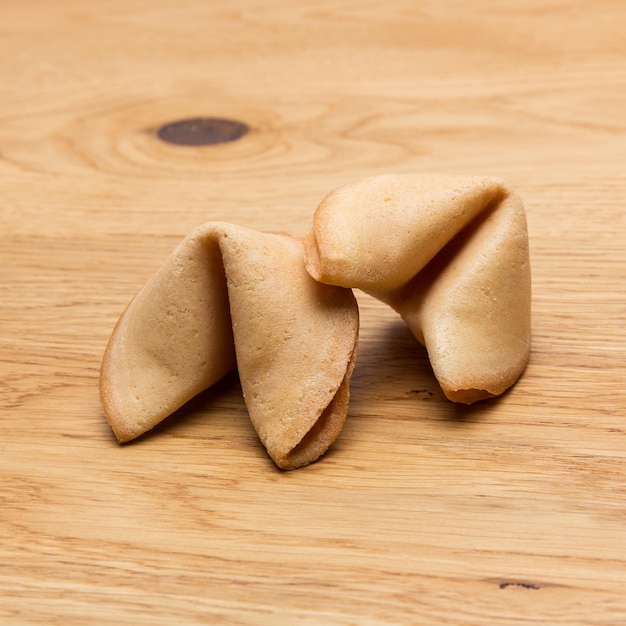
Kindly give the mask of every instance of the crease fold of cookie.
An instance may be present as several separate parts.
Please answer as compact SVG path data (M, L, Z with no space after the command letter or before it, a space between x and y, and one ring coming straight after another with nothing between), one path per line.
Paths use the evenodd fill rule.
M284 470L300 467L318 459L339 436L347 415L350 379L355 362L358 336L358 310L354 296L349 289L319 284L305 270L301 240L285 234L259 232L223 222L210 222L197 228L179 244L164 264L131 301L115 327L104 355L100 377L100 393L105 415L119 442L126 442L148 431L191 399L237 367L250 420L273 461Z
M518 195L502 180L490 177L391 174L366 179L337 189L324 199L315 212L312 228L304 240L306 267L315 279L328 284L360 289L387 303L401 315L417 339L426 347L433 371L445 395L452 401L470 404L478 400L499 395L516 382L527 365L531 342L531 281L527 227L524 207Z

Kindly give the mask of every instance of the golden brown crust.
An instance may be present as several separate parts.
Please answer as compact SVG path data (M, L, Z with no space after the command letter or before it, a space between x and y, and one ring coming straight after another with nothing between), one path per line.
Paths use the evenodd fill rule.
M118 322L103 360L100 383L102 403L108 420L119 441L127 441L147 431L195 395L218 380L237 365L250 417L259 437L278 466L289 470L310 463L326 451L341 431L347 412L347 393L358 336L358 311L352 291L315 282L305 271L301 241L282 234L261 233L222 222L211 222L196 229L181 243L159 271L137 295Z
M346 186L328 195L315 213L312 229L304 240L307 269L316 279L326 283L360 288L386 302L401 314L418 340L426 346L434 372L446 396L456 402L470 403L500 394L515 382L526 366L530 350L531 322L530 318L531 288L528 241L524 209L520 199L507 184L497 178L405 175L384 175Z

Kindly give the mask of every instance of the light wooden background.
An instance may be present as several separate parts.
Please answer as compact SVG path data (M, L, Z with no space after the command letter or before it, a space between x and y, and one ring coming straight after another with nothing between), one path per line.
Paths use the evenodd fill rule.
M305 0L110 0L0 0L0 621L1 625L339 624L615 625L626 623L626 2L619 0L523 1ZM534 343L530 365L518 385L501 400L462 410L443 400L422 350L390 310L359 293L363 326L348 423L332 451L319 463L295 472L280 473L268 459L250 426L235 373L191 403L149 437L123 448L116 444L101 414L97 390L99 364L109 333L126 303L184 235L201 222L221 218L255 228L305 234L316 205L332 188L370 174L421 171L498 175L516 186L527 204L534 281ZM168 145L155 136L164 123L195 116L219 116L247 122L253 131L237 142L198 148Z

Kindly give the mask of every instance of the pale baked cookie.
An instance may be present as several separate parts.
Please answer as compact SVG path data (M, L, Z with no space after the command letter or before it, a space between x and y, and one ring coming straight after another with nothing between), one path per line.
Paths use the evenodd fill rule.
M329 194L317 208L311 230L304 241L307 270L317 280L329 284L362 289L387 303L401 314L417 339L426 346L435 375L447 397L452 401L466 403L501 394L517 380L527 364L531 341L531 280L525 211L518 195L502 180L489 177L405 175L383 175L344 186Z
M305 271L301 241L285 234L263 233L221 222L210 222L198 228L182 241L152 279L138 293L119 320L104 355L100 381L101 398L107 420L121 443L147 432L184 403L237 367L251 421L272 459L280 468L291 469L313 462L327 450L342 430L347 414L350 379L355 362L358 333L358 309L351 290L318 283Z

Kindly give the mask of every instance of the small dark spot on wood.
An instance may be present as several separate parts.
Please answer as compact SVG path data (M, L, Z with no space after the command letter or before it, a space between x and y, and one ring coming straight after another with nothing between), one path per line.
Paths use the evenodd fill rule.
M220 118L198 117L172 122L161 127L157 132L159 139L172 144L188 146L194 146L211 145L235 141L239 139L249 132L250 128L247 124L238 121Z
M413 389L412 388L411 393L422 396L434 397L434 393L426 389Z
M504 589L511 586L516 587L520 587L525 589L538 590L542 587L531 583L519 582L501 582L499 585L500 589Z

